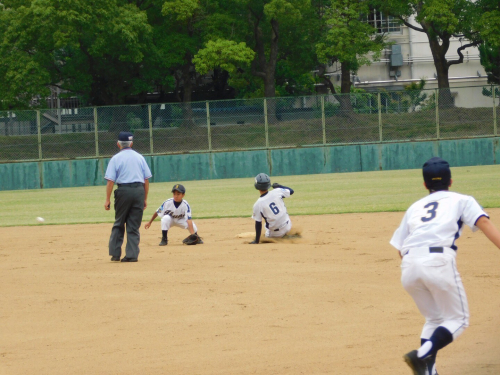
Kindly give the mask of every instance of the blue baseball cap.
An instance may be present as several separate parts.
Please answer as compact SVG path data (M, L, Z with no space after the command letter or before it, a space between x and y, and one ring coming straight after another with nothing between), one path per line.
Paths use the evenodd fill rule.
M182 194L185 194L186 190L184 186L180 184L175 184L177 185L174 185L171 191L172 192L177 191Z
M119 141L125 141L123 142L133 141L133 134L129 132L120 132L118 138Z
M423 176L426 186L430 190L439 190L446 189L450 186L451 174L449 163L443 159L439 157L433 157L424 163L422 171L423 171Z

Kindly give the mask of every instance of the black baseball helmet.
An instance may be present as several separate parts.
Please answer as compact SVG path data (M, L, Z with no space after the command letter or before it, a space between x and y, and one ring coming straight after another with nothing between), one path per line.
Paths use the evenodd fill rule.
M257 190L266 191L264 190L269 190L271 186L271 182L270 178L267 174L263 173L259 173L255 178L255 183L254 185Z
M423 171L423 177L427 188L434 191L441 190L445 190L449 188L451 177L451 173L449 163L443 159L439 157L433 157L424 163L422 171Z
M172 192L177 191L181 193L181 194L185 194L186 190L184 186L180 184L175 184L177 185L174 185L171 191Z

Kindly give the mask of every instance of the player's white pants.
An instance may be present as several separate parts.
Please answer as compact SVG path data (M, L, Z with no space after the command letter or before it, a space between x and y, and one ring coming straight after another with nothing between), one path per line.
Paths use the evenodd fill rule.
M173 226L176 226L184 229L188 229L188 225L187 220L177 220L168 215L166 215L161 218L161 231L168 230ZM197 228L194 222L192 222L193 224L193 228L195 233L197 232Z
M291 220L289 218L286 223L280 228L276 229L266 229L265 236L265 237L274 238L280 238L284 236L291 230L292 226Z
M430 253L428 248L413 248L404 256L401 264L402 272L401 280L404 288L413 298L420 312L426 319L421 335L422 339L430 339L435 329L439 326L444 327L452 333L454 341L469 325L469 311L467 299L460 275L457 270L455 259L456 253L453 249L445 248L443 253Z

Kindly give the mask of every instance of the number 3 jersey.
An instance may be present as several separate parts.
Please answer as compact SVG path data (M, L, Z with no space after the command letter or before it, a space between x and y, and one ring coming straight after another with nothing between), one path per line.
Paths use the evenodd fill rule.
M402 255L406 254L410 248L425 247L447 247L456 250L455 241L460 237L464 223L474 231L478 229L475 225L478 219L482 216L489 217L473 197L452 192L446 191L437 191L414 203L407 211L400 225L391 239L390 244L400 251Z
M283 228L289 219L283 199L291 196L290 190L283 188L276 188L260 196L254 205L252 218L256 221L261 222L263 218L266 222L266 228L271 230Z

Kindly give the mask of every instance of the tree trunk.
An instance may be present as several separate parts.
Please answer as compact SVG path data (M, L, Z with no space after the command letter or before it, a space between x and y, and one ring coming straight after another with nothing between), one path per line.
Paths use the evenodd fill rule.
M454 107L454 100L451 94L449 82L449 65L446 58L446 54L449 48L451 36L445 35L441 36L441 43L440 45L438 37L427 28L426 29L429 42L436 70L439 91L438 102L440 108L447 108Z
M345 113L352 112L352 107L350 95L352 82L351 81L351 71L350 66L348 62L341 62L341 88L340 103L340 107L341 113Z

